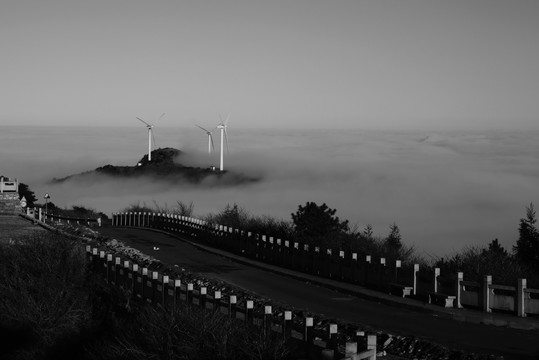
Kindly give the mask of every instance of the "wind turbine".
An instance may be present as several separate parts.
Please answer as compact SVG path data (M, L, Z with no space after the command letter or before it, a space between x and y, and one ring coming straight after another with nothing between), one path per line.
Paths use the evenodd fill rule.
M149 124L145 121L138 117L136 117L138 120L145 124L148 129L148 161L151 161L152 141L153 136L152 131L152 130L154 126ZM164 113L157 119L159 120L166 114Z
M216 127L221 130L220 131L221 144L220 145L220 171L224 171L224 161L223 163L224 157L224 143L226 140L227 152L228 150L228 145L227 130L227 126L230 115L230 113L225 120L224 122L222 119L220 114L221 123Z
M210 131L198 125L195 125L198 127L204 131L205 131L208 136L208 153L211 154L214 149L214 144L212 136L213 131L218 128L216 127Z

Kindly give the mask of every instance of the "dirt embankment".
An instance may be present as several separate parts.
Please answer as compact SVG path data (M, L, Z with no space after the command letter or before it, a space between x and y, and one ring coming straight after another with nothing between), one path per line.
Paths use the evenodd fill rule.
M47 231L40 226L18 216L0 216L0 242L8 242L31 235L37 232Z

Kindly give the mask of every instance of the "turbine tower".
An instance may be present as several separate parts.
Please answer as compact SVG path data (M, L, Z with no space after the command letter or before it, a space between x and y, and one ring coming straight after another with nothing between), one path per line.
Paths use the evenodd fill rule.
M208 153L211 154L214 149L214 144L212 136L213 131L218 128L216 127L210 131L198 125L195 125L198 127L204 131L205 131L208 136Z
M151 125L145 121L138 117L136 117L138 120L145 124L148 129L148 161L152 161L151 160L152 143L153 135L152 130L154 126L155 125ZM159 120L166 114L164 113L157 119Z
M221 144L220 145L220 171L224 171L224 143L226 140L227 151L228 149L228 145L227 130L227 125L230 115L228 115L225 121L221 121L221 123L216 127L221 130L220 131Z

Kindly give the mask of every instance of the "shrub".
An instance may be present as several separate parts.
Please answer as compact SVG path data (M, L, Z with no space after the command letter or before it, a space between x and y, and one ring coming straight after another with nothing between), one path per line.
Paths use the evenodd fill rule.
M26 338L33 346L10 350L22 352L22 358L30 358L42 356L44 351L69 334L77 331L88 321L90 313L87 301L87 293L84 288L87 278L83 248L71 240L47 233L35 235L10 246L0 246L0 292L2 296L0 303L0 325L6 328L27 329Z
M157 213L166 213L178 215L183 216L192 216L194 209L194 204L192 201L188 204L178 200L176 206L172 208L169 208L167 203L163 206L154 201L154 206L149 206L145 203L141 206L140 202L134 203L125 208L119 211L124 212L134 212Z
M303 206L299 206L296 213L291 214L296 234L300 239L307 239L314 244L319 244L328 238L336 237L349 231L348 220L342 221L336 215L335 217L336 210L329 208L326 204L318 205L313 202L308 202Z
M515 257L510 255L499 243L496 238L486 247L468 247L446 260L440 259L434 263L434 267L439 267L442 273L449 274L455 274L460 271L464 273L465 279L473 281L482 282L485 275L492 275L494 283L515 286L518 278L527 278L529 286L538 286L537 278L526 269L522 267Z
M219 212L215 214L210 214L206 215L205 220L210 223L218 224L235 228L245 229L250 219L249 213L243 208L234 203L233 205L227 204L225 208Z
M0 245L0 335L3 359L150 359L281 359L287 356L290 347L276 334L267 334L242 322L217 313L204 311L195 307L188 310L183 306L171 312L134 300L129 292L112 286L92 274L86 266L85 250L80 243L48 232L24 239L12 245Z
M142 206L139 201L131 204L127 207L120 210L120 212L144 212L149 213L158 212L155 210L156 209L149 206L145 203Z
M291 349L277 334L263 334L258 327L248 326L239 320L233 320L221 314L202 310L196 306L189 309L182 307L170 312L144 304L135 303L129 312L125 312L115 317L115 322L110 333L105 337L85 347L89 358L94 359L234 359L242 360L253 359L285 359Z
M81 205L74 205L70 208L61 208L57 206L52 202L48 202L47 206L40 204L35 204L35 207L40 207L44 209L46 208L49 213L55 215L59 216L72 218L77 219L93 219L100 218L105 221L109 219L107 215L103 213L91 208L87 208Z
M251 217L247 219L245 230L254 233L265 234L273 236L276 238L287 239L292 239L294 235L293 227L292 227L291 223L283 220L279 220L272 217L265 215L267 216L261 216Z

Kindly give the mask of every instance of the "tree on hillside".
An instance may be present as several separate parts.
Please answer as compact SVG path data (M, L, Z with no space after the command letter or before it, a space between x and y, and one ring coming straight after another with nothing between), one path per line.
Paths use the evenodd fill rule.
M368 223L364 229L362 234L364 238L368 240L372 240L374 236L373 229L372 225Z
M48 201L45 205L45 203L34 203L34 207L37 208L42 208L44 212L46 208L50 213L57 214L62 209L57 206L52 201Z
M27 206L31 208L34 207L34 204L37 200L33 191L30 190L28 185L23 183L19 183L18 188L18 190L20 198L25 197L27 204Z
M397 224L395 223L390 225L390 232L386 238L384 244L386 249L388 253L387 256L390 257L398 257L399 253L403 246L401 239L400 230Z
M272 217L267 215L261 216L253 216L249 218L244 230L249 232L261 234L267 234L272 236L276 238L285 239L293 239L294 231L290 222L279 219L276 219Z
M502 257L506 257L509 256L507 250L501 246L498 239L496 237L488 246L488 250L483 250L483 252L490 252L490 253L498 255Z
M247 223L249 218L249 213L243 208L234 203L233 205L227 204L225 208L219 213L215 215L207 221L223 225L228 226L239 229L243 229Z
M537 220L533 204L531 203L526 209L526 218L522 218L520 221L519 230L519 238L516 244L513 248L515 255L520 263L524 266L535 270L539 270L539 232L535 224Z
M173 210L174 214L182 216L186 216L191 217L193 213L194 209L194 204L191 200L189 204L185 203L179 200L177 201L177 205Z
M339 217L335 216L336 210L328 207L325 203L320 206L313 202L308 202L303 206L299 206L296 213L291 214L297 238L309 240L314 245L326 245L330 244L332 239L338 240L338 238L349 231L348 220L341 221Z
M434 263L434 267L441 268L441 273L454 274L458 272L464 272L466 279L474 281L483 281L485 275L492 275L498 284L514 285L516 279L526 277L525 273L522 272L522 267L518 265L516 259L512 256L500 245L498 240L494 239L487 247L469 246L449 258L445 261L441 259Z

